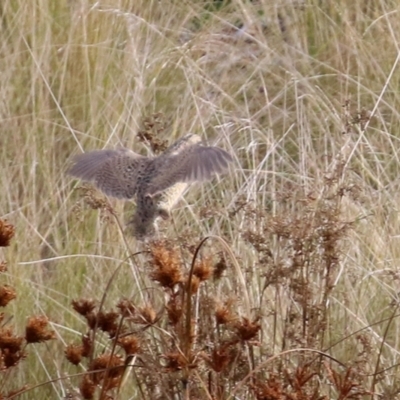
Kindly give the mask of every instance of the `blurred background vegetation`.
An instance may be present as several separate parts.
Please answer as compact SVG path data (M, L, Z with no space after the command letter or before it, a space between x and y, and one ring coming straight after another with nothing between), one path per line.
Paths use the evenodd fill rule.
M47 315L57 339L27 350L27 358L0 377L0 392L2 396L27 384L34 386L56 378L85 371L86 365L72 366L64 357L66 344L79 341L87 329L85 320L71 307L71 301L85 297L99 303L103 296L109 310L122 298L163 310L163 290L148 272L148 246L125 235L124 226L135 205L110 199L84 189L66 173L74 154L95 149L125 146L150 156L158 139L169 144L189 131L230 152L236 160L228 175L190 190L173 213L173 220L160 225L160 235L168 240L155 246L179 247L188 272L195 248L206 235L220 236L232 251L228 252L216 238L207 242L205 258L227 261L227 269L219 282L207 281L196 297L195 327L205 323L200 305L204 299L232 303L238 319L245 318L259 325L256 348L243 344L242 350L252 361L239 377L231 370L218 392L193 378L197 392L187 392L177 371L169 387L165 382L155 391L142 387L140 374L132 375L116 398L194 398L291 399L400 398L399 369L399 231L399 81L400 3L396 0L266 0L184 1L122 0L104 1L68 0L3 0L0 4L0 142L1 175L0 217L15 226L15 236L0 258L7 261L8 271L0 274L0 283L14 287L18 297L3 309L6 316L2 324L22 333L29 315ZM45 384L20 395L22 399L83 398L78 377ZM323 351L342 363L325 366L314 354L289 356L279 354L301 348ZM171 343L146 347L146 333L142 332L142 354L164 355ZM98 335L100 350L110 349L109 337ZM293 383L307 368L311 377L300 385ZM246 373L257 379L249 384ZM132 260L129 254L144 252ZM165 372L160 363L156 373Z

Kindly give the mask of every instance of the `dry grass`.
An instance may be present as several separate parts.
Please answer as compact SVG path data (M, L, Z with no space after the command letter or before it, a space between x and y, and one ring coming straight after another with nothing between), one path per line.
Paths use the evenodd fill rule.
M83 399L255 399L259 400L400 399L399 368L400 347L398 242L400 237L399 192L399 6L397 1L336 0L185 1L119 0L111 2L3 0L0 5L1 40L0 49L0 155L2 162L0 208L0 305L4 310L0 318L0 399ZM124 228L134 205L106 198L89 187L82 187L65 174L73 154L104 147L126 146L144 154L157 153L186 132L194 132L234 154L235 162L230 173L217 181L192 188L173 213L172 221L160 224L160 240L143 244L126 235Z

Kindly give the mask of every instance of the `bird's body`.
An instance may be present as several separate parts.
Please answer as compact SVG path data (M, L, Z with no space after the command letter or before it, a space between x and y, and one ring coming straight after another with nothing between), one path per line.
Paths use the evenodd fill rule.
M201 139L198 135L188 134L177 141L158 157L144 157L126 149L94 151L77 156L69 174L93 183L106 194L117 198L130 199L136 196L137 208L132 220L133 233L136 238L141 239L152 235L155 229L154 222L159 217L167 220L171 210L191 182L210 180L215 174L225 172L232 157L224 150L217 147L205 146L201 143Z

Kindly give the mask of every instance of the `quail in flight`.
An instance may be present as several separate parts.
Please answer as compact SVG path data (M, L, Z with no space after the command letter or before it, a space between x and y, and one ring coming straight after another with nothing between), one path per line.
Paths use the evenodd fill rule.
M169 218L171 210L190 183L209 180L216 174L225 172L232 159L231 155L221 148L202 144L200 136L193 134L187 134L173 144L161 156L151 157L145 157L124 148L113 150L102 150L90 152L76 156L73 165L69 171L69 174L85 181L91 182L105 194L122 199L131 199L136 197L136 211L131 222L133 226L133 235L138 239L142 240L153 235L155 231L155 220L159 217L165 219Z

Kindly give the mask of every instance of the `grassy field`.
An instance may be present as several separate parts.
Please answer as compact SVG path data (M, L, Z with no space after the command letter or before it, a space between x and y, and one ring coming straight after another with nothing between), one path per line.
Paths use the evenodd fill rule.
M399 216L400 96L400 4L398 0L267 0L251 1L59 0L1 0L0 5L0 185L0 334L0 399L255 399L259 400L400 399L400 220ZM231 153L234 159L229 173L202 185L194 185L176 207L170 221L160 221L157 240L140 243L124 230L136 204L107 197L67 175L73 156L84 151L125 146L145 155L157 153L159 144L168 145L190 131Z

